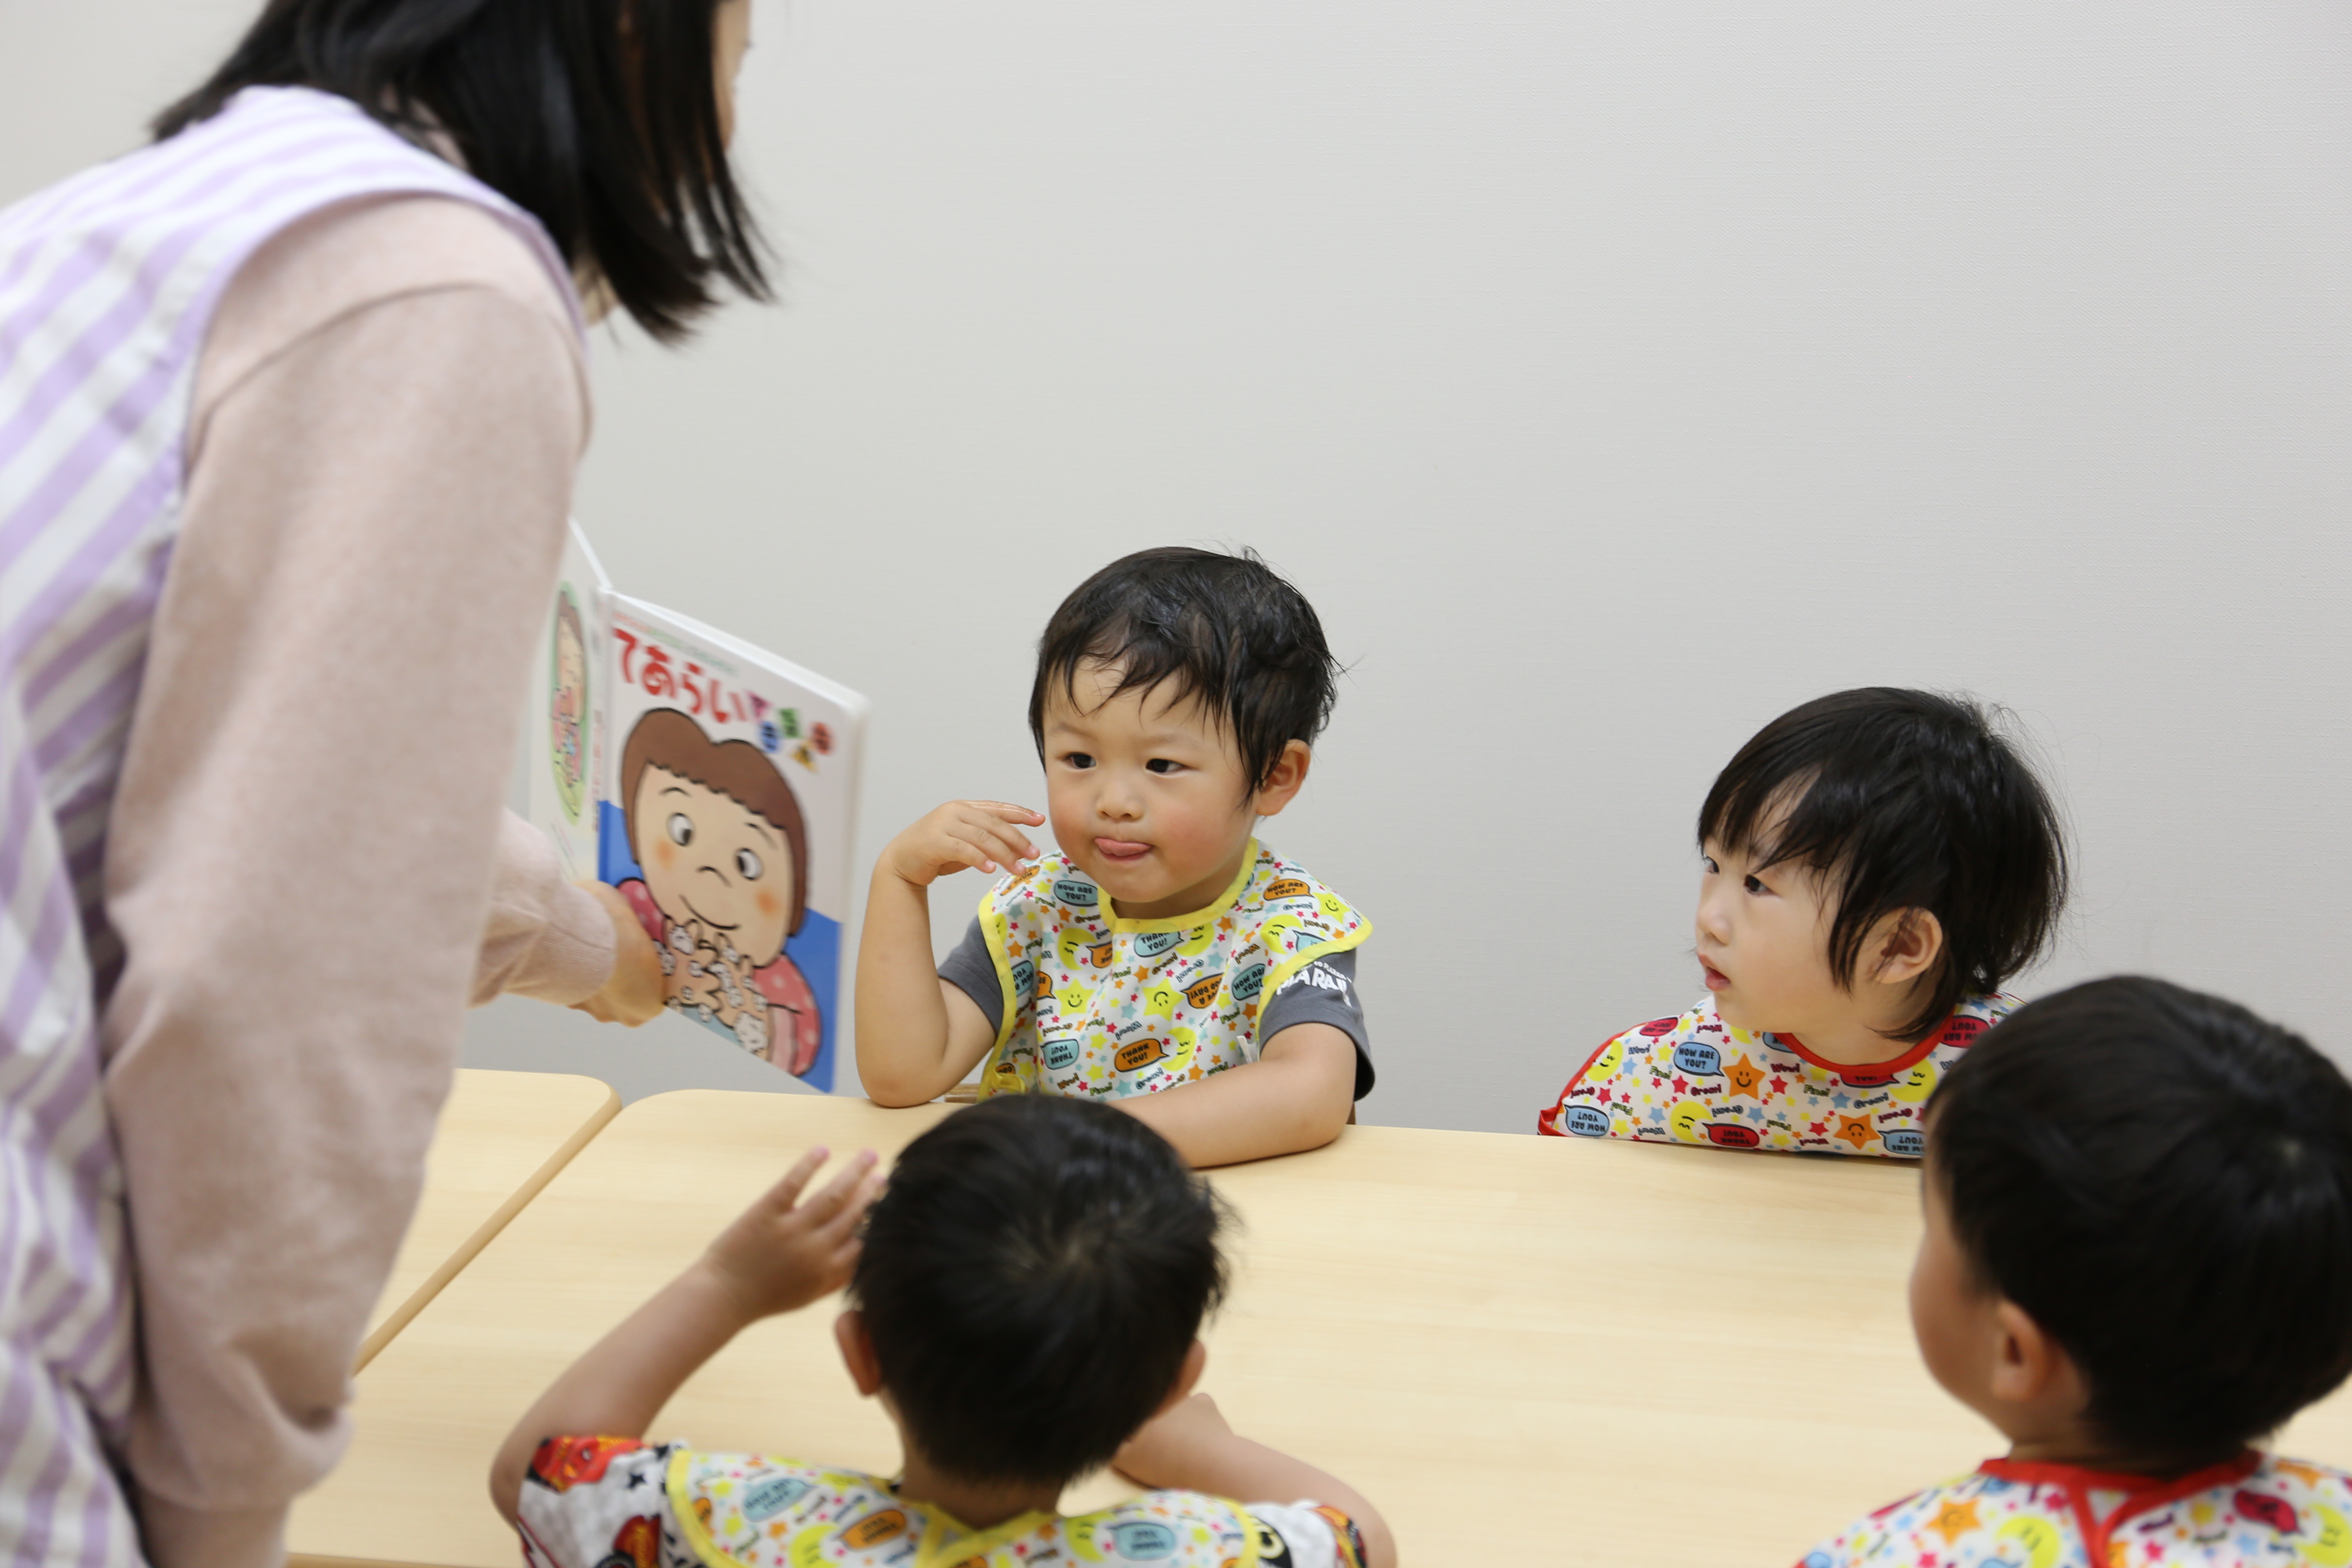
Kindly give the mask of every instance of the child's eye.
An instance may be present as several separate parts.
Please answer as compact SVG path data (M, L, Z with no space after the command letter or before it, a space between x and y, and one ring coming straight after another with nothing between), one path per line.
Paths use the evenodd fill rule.
M1710 875L1718 874L1720 870L1719 865L1712 857L1702 855L1702 866L1705 873Z
M1147 771L1162 775L1170 774L1181 769L1184 765L1171 759L1160 758L1153 758L1147 762Z
M694 830L690 818L682 812L671 816L667 823L667 829L675 843L682 847L688 845L692 841Z
M759 857L751 848L740 848L736 853L735 861L740 873L746 880L758 879L762 873L763 866Z
M1091 768L1094 764L1095 760L1090 754L1080 752L1066 752L1064 759L1066 763L1075 769L1082 770Z
M1757 876L1750 874L1744 879L1744 889L1752 895L1764 895L1771 891Z

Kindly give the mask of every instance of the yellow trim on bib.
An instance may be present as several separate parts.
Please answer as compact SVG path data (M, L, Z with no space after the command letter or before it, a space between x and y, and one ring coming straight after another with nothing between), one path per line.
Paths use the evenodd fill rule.
M1062 1516L1031 1510L988 1530L963 1535L950 1548L941 1542L949 1518L933 1505L925 1504L926 1524L914 1558L914 1568L926 1568L934 1563L961 1564L977 1557L984 1558L1026 1531L1034 1531L1040 1522L1058 1522Z
M1318 959L1354 949L1372 934L1373 926L1369 917L1362 917L1360 928L1355 931L1326 942L1320 943L1292 957L1269 973L1262 993L1270 1001L1296 973ZM1262 1049L1265 1041L1258 1042Z
M684 1474L694 1453L682 1446L668 1460L664 1485L677 1526L699 1558L715 1568L751 1568L719 1546L693 1506L693 1495L686 1487Z

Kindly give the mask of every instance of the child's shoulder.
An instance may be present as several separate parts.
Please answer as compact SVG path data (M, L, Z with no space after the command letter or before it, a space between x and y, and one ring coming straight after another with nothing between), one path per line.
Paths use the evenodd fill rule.
M1231 906L1232 918L1274 952L1287 956L1358 945L1370 934L1370 921L1347 900L1297 862L1261 846L1236 889Z

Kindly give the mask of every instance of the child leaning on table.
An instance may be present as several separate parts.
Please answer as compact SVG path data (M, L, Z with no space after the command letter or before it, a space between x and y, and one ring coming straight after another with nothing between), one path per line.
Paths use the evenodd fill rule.
M824 1153L813 1152L679 1277L572 1366L511 1432L492 1468L492 1493L535 1568L796 1568L913 1563L972 1568L1147 1562L1171 1568L1393 1568L1386 1525L1365 1500L1331 1476L1233 1434L1205 1395L1190 1395L1206 1360L1196 1330L1224 1288L1218 1201L1163 1141L1136 1121L1093 1103L1011 1096L955 1113L907 1147L884 1192L866 1154L805 1203L795 1203ZM835 1321L835 1338L856 1386L878 1399L900 1434L903 1467L894 1479L819 1464L645 1444L645 1429L678 1386L740 1331L763 1317L803 1307L847 1281L852 1305ZM1108 1462L1153 1491L1108 1510L1065 1518L1055 1507L1066 1484Z
M874 868L858 963L856 1027L858 1071L866 1090L884 1105L919 1104L945 1093L982 1060L979 1093L1025 1092L1104 1099L1146 1121L1199 1166L1317 1148L1335 1138L1373 1081L1352 952L1370 934L1370 922L1307 870L1259 843L1255 826L1297 796L1334 702L1336 668L1313 607L1256 557L1165 547L1124 557L1078 586L1054 614L1041 640L1029 709L1059 853L1041 857L1023 830L1048 819L1025 806L968 799L941 805L895 838ZM929 884L961 869L1008 873L986 893L961 944L934 971L928 904Z
M1923 1184L1926 1226L1910 1286L1911 1316L1924 1361L1937 1382L2011 1440L2008 1456L1871 1514L1805 1557L1801 1568L2013 1565L2028 1568L2339 1564L2352 1558L2352 1476L2249 1447L2341 1384L2352 1367L2352 1085L2303 1039L2231 1004L2150 979L2095 981L2022 1007L1956 1067L1933 1103Z
M1697 817L1702 871L1695 947L1709 995L1686 1012L1627 1029L1591 1054L1538 1120L1539 1133L1915 1157L1922 1149L1921 1113L1939 1078L2015 1003L1999 988L2042 951L2063 904L2067 866L2055 807L2030 769L1976 702L1931 693L1874 687L1822 697L1779 717L1745 744L1714 782Z

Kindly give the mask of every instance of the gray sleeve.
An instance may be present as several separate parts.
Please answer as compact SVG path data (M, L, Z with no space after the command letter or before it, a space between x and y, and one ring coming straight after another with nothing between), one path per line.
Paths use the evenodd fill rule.
M1354 1098L1360 1100L1374 1086L1375 1072L1369 1052L1369 1036L1356 982L1356 950L1349 949L1314 960L1297 972L1268 1002L1259 1024L1260 1042L1270 1042L1281 1030L1302 1023L1324 1023L1341 1030L1355 1043L1357 1057Z
M939 967L939 976L964 992L988 1019L1000 1027L1004 1016L1006 995L1003 979L990 952L977 915L971 921L963 938Z

